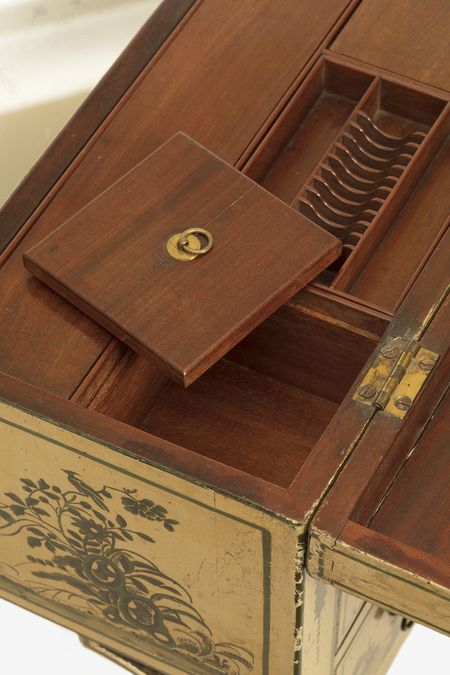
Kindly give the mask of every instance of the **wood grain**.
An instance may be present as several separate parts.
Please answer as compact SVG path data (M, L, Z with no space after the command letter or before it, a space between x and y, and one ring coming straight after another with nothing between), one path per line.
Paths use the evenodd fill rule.
M338 63L321 58L294 95L245 167L245 172L283 200L291 203L301 187L306 181L322 156L350 115L372 80L372 76L356 68L349 68Z
M341 322L322 319L299 308L283 307L256 329L229 354L231 358L248 367L324 398L340 403L344 398L365 362L377 344L377 338Z
M163 0L149 19L97 85L95 89L75 113L59 135L4 205L0 213L0 252L7 245L29 217L99 126L125 93L171 33L197 0Z
M388 229L370 258L350 289L351 293L364 299L394 310L398 301L432 246L434 240L445 226L450 210L450 146L450 140L445 144L421 179L418 185ZM402 245L406 241L409 245Z
M450 64L448 56L448 36L450 32L450 14L447 0L426 0L426 2L411 2L411 0L363 0L333 44L333 50L402 75L446 90L450 90Z
M421 551L440 557L448 562L450 572L450 523L447 516L450 512L450 494L448 482L448 449L450 445L450 392L448 391L434 412L433 417L415 446L413 453L403 467L388 492L370 524L371 529L398 540Z
M131 347L187 386L340 254L340 243L184 134L179 133L23 257L27 268L39 278ZM173 260L165 250L165 244L171 235L192 227L207 229L215 240L211 252L188 263Z
M449 631L448 614L450 554L448 547L448 487L449 399L443 397L447 388L450 363L450 337L448 331L450 315L450 298L444 289L425 315L418 302L427 299L425 282L444 276L440 257L445 249L448 258L448 239L442 241L400 308L389 332L393 335L415 332L424 347L440 355L438 362L404 421L383 411L376 414L343 469L338 480L313 519L311 526L310 571L340 586L344 583L343 568L352 569L351 583L360 595L445 631ZM413 315L421 321L421 326L412 322ZM407 586L411 588L410 594L404 594Z
M401 434L395 424L378 423L381 416L351 400L356 377L391 317L400 287L389 289L389 312L339 291L305 289L253 335L233 353L186 391L170 385L139 357L109 341L109 335L28 276L22 268L21 254L56 228L178 129L190 131L231 162L241 164L266 130L280 152L301 127L302 105L290 98L306 64L347 3L329 3L319 18L315 3L245 1L227 12L221 3L197 2L188 22L170 36L126 91L115 84L101 118L92 112L80 122L88 135L75 152L67 134L64 141L78 156L22 231L25 239L8 258L0 274L2 330L0 356L2 367L25 381L0 374L0 393L4 398L139 458L261 507L306 526L322 499L327 499L318 514L337 517L327 532L336 552L340 536L344 548L366 542L360 558L383 559L401 575L408 550L404 521L425 529L427 488L413 454L409 470L405 455L425 427L442 389L441 370L434 374L419 400L421 407L408 413L408 430ZM378 118L393 134L410 128L412 122L431 126L436 110L414 104L427 91L415 82L391 73L430 37L419 34L421 9L418 2L408 27L408 46L384 50L388 72L381 73L361 60L338 57L346 67L334 69L335 81L319 79L303 102L315 137L299 133L311 165L329 140L325 110L337 116L331 120L334 129L354 102L351 92L342 90L343 102L335 92L345 86L344 69L358 69L368 76L396 80L396 85L378 92L391 107ZM411 243L410 260L398 275L408 287L417 272L413 268L422 253L427 261L390 327L397 335L437 326L441 336L448 327L440 310L447 282L449 239L437 226L442 207L441 187L426 189L429 178L442 176L439 157L427 172L419 172L410 198L423 218L431 217L429 233ZM410 506L395 519L391 504L405 493L402 471L410 471L424 510ZM399 30L394 23L384 25L387 14L406 4L398 0L379 14L383 29L375 36L365 25L353 41L369 45ZM441 43L419 58L410 58L416 79L436 59L427 81L442 73ZM396 247L407 258L410 233L406 209L394 221ZM431 571L434 553L442 550L436 527L426 541L427 552L409 554L410 563L426 560ZM368 267L373 304L379 302L375 286L383 293L382 272ZM292 164L286 163L286 187L291 191L301 154L297 145ZM42 172L39 190L46 194L58 172L67 167L66 157L50 181ZM389 526L396 539L369 528L379 509L384 532ZM179 419L188 409L202 433L192 425L180 426ZM376 3L365 0L347 26L355 25L358 15ZM274 190L283 190L283 171L278 166ZM287 125L276 134L277 114ZM62 399L75 393L82 406ZM111 114L105 119L106 107L120 99ZM348 557L340 569L349 581ZM20 192L12 203L20 216ZM149 47L140 42L140 59ZM358 586L357 561L352 586ZM369 587L364 576L358 590ZM401 587L385 585L392 594ZM330 93L336 109L326 99ZM440 32L443 22L432 29Z
M2 322L0 341L0 366L4 371L63 396L71 396L111 339L108 334L31 277L22 265L22 254L61 224L173 134L181 130L191 134L232 164L242 153L272 113L278 103L348 4L348 0L326 1L327 10L317 15L315 2L290 0L280 5L269 0L231 0L227 3L202 2L187 23L167 41L86 145L30 223L30 232L0 269L0 315ZM25 354L33 354L33 359L25 358Z
M338 407L336 403L270 378L234 363L223 360L185 391L175 384L171 384L151 409L142 425L145 430L157 436L193 450L205 457L223 461L225 457L227 464L277 485L288 487Z

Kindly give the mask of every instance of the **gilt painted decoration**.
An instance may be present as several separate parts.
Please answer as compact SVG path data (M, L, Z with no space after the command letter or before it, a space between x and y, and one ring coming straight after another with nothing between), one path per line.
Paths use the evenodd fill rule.
M292 572L297 540L295 528L258 510L121 452L0 402L0 448L2 467L0 486L0 595L62 624L83 635L151 667L171 674L268 675L272 664L294 654L295 624L295 579Z
M154 544L157 534L172 533L179 522L170 518L165 507L147 498L139 499L136 489L118 489L104 484L99 490L91 486L72 470L65 470L67 486L51 485L43 478L36 479L22 478L18 491L6 493L0 505L0 537L25 537L30 552L20 568L27 566L37 581L31 587L36 593L58 602L71 601L88 613L96 614L123 628L146 636L161 646L190 655L219 672L239 674L253 671L253 655L242 646L225 643L215 644L209 627L193 605L189 591L158 568L154 561L128 548L128 544L138 538L150 544ZM143 531L131 530L122 512L112 514L109 506L116 492L123 510L143 519ZM20 577L17 567L10 570L11 575ZM8 574L7 565L2 573ZM40 556L41 549L46 555Z

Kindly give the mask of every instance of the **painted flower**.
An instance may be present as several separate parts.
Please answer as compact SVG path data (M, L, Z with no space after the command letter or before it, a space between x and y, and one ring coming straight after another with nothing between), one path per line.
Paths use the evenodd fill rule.
M92 554L85 557L82 562L84 575L88 580L94 583L98 587L106 589L123 589L125 580L124 574L118 565L111 559L102 555Z
M150 598L130 592L131 593L122 593L119 599L119 608L124 619L130 624L142 629L148 629L154 626L156 611L154 604Z
M0 536L11 536L23 532L30 548L39 550L40 556L32 555L26 556L32 575L39 579L39 593L49 593L53 602L66 603L68 599L87 611L139 636L145 636L161 647L176 650L197 663L203 661L207 669L229 675L248 675L253 669L253 657L246 649L225 643L215 645L210 630L197 610L187 589L161 571L155 562L143 555L150 547L143 547L140 553L127 543L138 543L138 537L151 544L156 542L149 533L131 529L121 513L111 513L112 503L105 502L104 498L111 499L114 492L120 493L122 506L129 513L161 524L166 531L173 532L179 523L170 517L166 508L147 498L136 499L137 491L105 486L93 489L73 471L66 471L71 490L65 491L40 479L36 482L28 478L21 479L24 498L12 492L5 495L9 503L0 503Z
M142 516L154 520L162 520L165 516L167 512L164 508L156 504L152 501L148 499L137 500L131 497L122 497L122 503L126 510L136 515Z
M80 516L73 519L73 525L78 529L79 533L91 541L94 541L100 543L108 539L109 533L108 529L104 525L97 523L92 519L90 519Z

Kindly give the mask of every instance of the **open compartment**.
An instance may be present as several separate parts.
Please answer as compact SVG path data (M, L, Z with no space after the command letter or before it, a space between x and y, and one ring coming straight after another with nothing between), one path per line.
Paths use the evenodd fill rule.
M259 148L244 168L244 172L268 190L286 202L291 203L301 187L308 179L318 162L358 104L373 81L373 76L357 68L352 68L337 62L321 59L300 87L265 138Z
M391 311L395 311L414 279L417 271L421 269L443 233L447 230L449 224L450 202L450 136L448 136L432 162L422 175L416 187L379 238L370 256L364 256L364 265L358 267L347 281L343 279L336 285L367 302L382 306Z
M99 362L98 369L73 398L85 406L135 426L206 457L283 487L288 487L329 423L365 362L377 344L383 325L373 322L374 331L328 317L319 311L304 310L294 299L267 319L224 358L186 389L166 377L147 361L128 350L115 348L115 356L109 351L104 360L114 364L99 388L97 373L104 370L104 363Z
M429 256L445 227L450 207L450 196L448 191L449 141L449 98L442 92L408 82L375 69L366 72L348 59L326 55L297 92L245 169L249 175L282 198L288 201L304 215L343 241L343 254L320 277L321 282L391 311L395 310L418 270Z
M310 569L315 574L317 559L316 538L326 541L336 540L331 549L324 550L323 577L339 587L345 588L350 575L356 592L362 597L445 633L449 634L449 590L450 570L448 562L450 553L448 514L448 460L450 397L445 370L449 366L448 350L440 368L427 400L422 402L402 430L388 417L375 421L329 497L327 505L322 507L313 521ZM414 424L422 419L421 425Z
M373 84L370 94L352 116L336 143L327 154L319 168L322 180L321 189L312 190L310 183L299 199L299 208L305 214L305 203L314 201L315 214L324 214L325 204L330 197L329 182L333 186L335 194L326 213L328 229L336 232L336 226L345 226L341 231L344 250L341 260L333 265L336 275L331 284L334 288L357 293L354 285L360 274L364 274L365 268L375 250L389 233L390 249L396 257L412 246L416 265L408 266L409 275L402 286L396 277L396 264L388 265L380 260L376 273L371 278L372 293L365 295L365 299L393 311L423 258L431 252L436 238L445 221L450 201L440 194L439 205L447 212L444 217L438 215L429 226L421 226L420 241L410 240L408 231L399 236L402 227L397 218L423 181L429 182L430 165L445 145L449 127L449 109L445 99L408 87L404 84L379 77ZM344 199L350 202L351 207L344 203L336 181L336 175L341 183L358 189L357 209L347 193ZM346 222L342 222L341 212L352 215ZM390 297L386 299L384 293L386 284L391 289ZM442 184L437 181L438 190L442 191ZM386 281L378 285L380 278Z
M350 291L375 250L396 220L398 214L418 184L425 178L436 153L442 148L448 128L448 107L446 101L390 80L377 76L360 105L354 111L296 198L295 205L301 213L342 240L344 249L341 258L332 265L328 281L332 287ZM369 281L374 289L366 298L375 304L394 309L404 289L397 282L392 284L391 298L384 302L384 285L378 288L378 277L386 278L386 265L381 263ZM421 237L417 264L429 252L443 222L433 223ZM407 239L394 242L391 236L391 250L406 249ZM389 272L395 276L396 265ZM416 271L413 267L408 282ZM442 198L445 207L449 200Z

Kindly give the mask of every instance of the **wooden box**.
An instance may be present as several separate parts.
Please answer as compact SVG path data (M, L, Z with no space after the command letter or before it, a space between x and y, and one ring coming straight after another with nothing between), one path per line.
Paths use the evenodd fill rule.
M85 643L138 673L381 675L387 671L413 620L449 633L448 443L449 307L449 69L445 38L450 17L443 1L433 0L437 21L429 48L421 39L424 7L402 2L333 0L324 12L311 0L195 0L165 1L2 210L0 218L0 459L0 595L78 632ZM48 268L35 258L40 246L94 205L137 166L180 132L191 137L276 207L271 244L281 251L277 282L222 334L181 362L152 341L130 340L130 324L104 318L110 305L92 308L92 286L86 277L81 311L73 305L80 292L79 273L50 289L24 267L24 254L34 272ZM236 272L223 285L219 275L203 291L235 312L253 280ZM286 222L278 221L279 208L320 242L321 250L285 246ZM268 225L246 219L238 234L246 245ZM122 198L98 225L100 233L118 227ZM183 344L183 331L164 317L169 346ZM80 238L71 260L78 271L88 258ZM180 262L180 269L206 269L204 261ZM111 268L107 282L120 282L125 269ZM212 204L217 194L209 192L195 207ZM250 270L261 273L262 266L248 253ZM98 256L98 269L109 263L107 252ZM166 205L158 213L162 223L169 212ZM174 285L168 301L179 299Z

